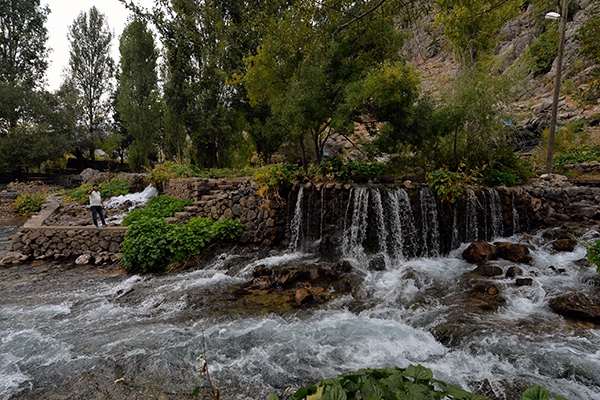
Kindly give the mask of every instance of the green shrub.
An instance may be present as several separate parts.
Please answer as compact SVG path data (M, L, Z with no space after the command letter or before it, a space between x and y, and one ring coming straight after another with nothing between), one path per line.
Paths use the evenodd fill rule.
M361 180L366 179L371 180L375 180L388 173L388 165L378 162L369 162L361 160L352 161L345 163L339 158L322 161L318 166L314 166L309 169L309 177L313 178L336 179L345 181L350 179L355 180Z
M215 222L212 227L212 232L214 239L225 242L230 241L236 240L242 234L244 226L240 220L234 220L227 218L220 220Z
M285 164L269 164L258 169L254 174L254 178L259 187L257 192L260 196L267 197L273 196L277 199L280 195L280 191L286 186L291 186L296 180L300 173L301 175L300 169L297 165Z
M518 180L517 176L512 173L508 172L498 171L500 170L493 169L487 182L490 186L504 186L511 187L516 185Z
M125 267L129 272L136 273L153 272L158 271L171 262L181 262L190 256L204 252L209 244L221 241L230 241L238 239L243 230L243 224L238 220L225 219L216 222L208 218L199 217L194 218L184 225L170 225L162 218L143 216L130 224L121 247Z
M474 171L467 173L460 169L455 172L445 168L441 168L428 174L428 186L436 195L441 201L446 201L453 203L464 196L468 188L477 184L478 171Z
M531 44L527 52L527 56L531 61L531 67L535 75L546 73L550 71L552 67L552 64L557 55L558 49L558 44L559 38L557 26L549 26L547 30L541 34L537 40Z
M156 218L141 218L132 223L125 235L121 248L123 256L122 260L126 268L129 272L136 273L152 272L160 270L164 265L168 263L172 255L169 248L168 238L175 225L169 225L164 219Z
M100 183L98 188L103 199L107 199L116 196L124 195L129 193L131 189L131 183L126 180L117 178L113 178L108 182L104 182ZM85 204L89 201L88 194L92 189L93 185L92 183L86 183L74 189L66 190L63 197L67 201L74 201L80 203Z
M561 167L567 164L575 164L587 162L600 161L600 148L597 146L589 146L581 148L573 149L566 153L557 154L554 159L554 166Z
M214 237L212 228L213 224L212 219L199 217L191 220L185 225L175 226L169 233L168 239L169 245L169 249L173 256L172 261L178 262L182 261L189 255L202 253Z
M341 375L337 378L326 379L308 388L300 388L292 395L291 400L332 400L361 399L396 400L400 399L457 400L489 400L487 397L469 392L454 385L449 385L442 381L434 378L431 370L420 365L412 365L403 369L398 367L377 369L365 369ZM562 397L551 393L542 386L537 385L526 390L520 400L567 400ZM276 395L270 395L267 400L279 400Z
M131 211L123 218L122 225L127 226L140 219L145 218L164 218L173 216L177 212L183 211L185 206L193 205L192 201L187 199L183 200L178 200L165 195L160 195L150 199L144 208Z
M20 195L19 195L13 203L13 206L19 215L25 216L29 216L34 214L40 211L42 205L46 200L46 193L25 193Z
M253 168L229 169L230 168L214 169L201 169L192 164L185 164L170 162L165 162L165 163L155 166L149 174L148 177L149 181L157 188L161 187L163 182L172 179L190 178L195 177L216 179L240 177L252 176L257 171Z

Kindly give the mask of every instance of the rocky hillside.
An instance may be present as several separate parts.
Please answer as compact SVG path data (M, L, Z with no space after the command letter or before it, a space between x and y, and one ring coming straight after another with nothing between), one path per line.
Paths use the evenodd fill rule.
M595 0L572 0L574 6L577 2L579 7L570 7L572 12L568 19L563 64L561 95L559 104L558 123L562 124L573 121L584 119L588 121L592 135L600 138L600 102L597 98L594 104L583 104L580 93L588 91L592 71L596 66L584 61L579 54L579 44L576 37L577 31L591 15ZM454 59L450 46L443 41L441 33L433 30L430 21L412 30L413 38L407 42L403 50L405 57L418 67L422 74L424 88L434 91L441 86L458 71L458 66ZM513 103L513 111L516 119L515 124L524 139L529 139L529 144L537 143L543 130L549 125L552 102L552 94L556 69L556 58L549 72L536 75L530 73L520 87L519 98ZM520 62L528 49L539 37L534 18L534 5L524 6L520 15L505 24L500 33L500 42L494 52L501 70L506 70Z

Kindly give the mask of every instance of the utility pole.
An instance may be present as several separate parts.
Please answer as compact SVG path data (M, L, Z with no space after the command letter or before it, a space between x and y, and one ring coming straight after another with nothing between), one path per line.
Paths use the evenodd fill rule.
M549 137L547 159L545 173L551 173L553 166L553 158L555 137L557 121L557 115L561 81L563 57L568 9L569 0L563 0L562 7L562 15L552 12L546 14L545 18L550 19L560 19L560 32L558 53L556 69L551 116Z

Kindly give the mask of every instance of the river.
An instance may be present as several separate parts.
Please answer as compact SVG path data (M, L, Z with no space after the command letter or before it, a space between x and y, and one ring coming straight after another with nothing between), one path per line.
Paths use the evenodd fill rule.
M204 340L210 375L223 399L265 399L271 392L281 396L322 379L360 368L421 364L432 369L437 378L492 397L512 399L528 387L538 383L570 400L600 399L600 332L585 324L572 323L553 313L547 303L550 297L573 290L589 293L596 291L594 270L578 262L586 253L580 245L572 253L553 253L540 237L510 237L509 241L527 241L533 249L533 263L522 268L534 281L532 286L517 287L512 280L502 277L492 279L507 301L497 312L470 312L454 301L463 275L475 268L460 257L465 244L445 257L419 258L396 262L384 271L362 270L363 282L351 295L340 297L322 307L297 309L293 312L247 313L236 302L217 301L221 292L248 279L252 265L292 263L316 257L302 252L266 256L259 253L238 256L223 254L205 268L154 275L129 275L115 267L80 266L53 263L12 266L0 268L0 399L189 399L198 381ZM450 330L456 329L453 342L442 343L433 333L446 323ZM230 273L231 260L248 267ZM506 268L510 263L499 261L494 263ZM565 269L559 274L550 265Z

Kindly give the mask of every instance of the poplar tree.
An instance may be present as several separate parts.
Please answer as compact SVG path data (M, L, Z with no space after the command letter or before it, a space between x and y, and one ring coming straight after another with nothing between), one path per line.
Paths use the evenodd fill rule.
M131 143L128 149L128 160L133 171L138 172L150 166L150 157L156 153L155 139L160 128L160 99L158 87L157 68L158 52L151 32L140 18L134 18L126 27L120 39L120 48L121 60L116 101L116 109L119 115L121 124L126 134L130 136Z
M114 62L110 56L111 42L113 35L106 21L105 15L99 12L96 7L91 7L88 13L81 12L69 28L68 38L70 45L70 53L68 79L79 94L82 112L79 118L81 136L76 141L76 157L81 158L84 151L88 150L90 159L94 159L95 150L107 130L107 123L112 87L111 80L114 74Z

